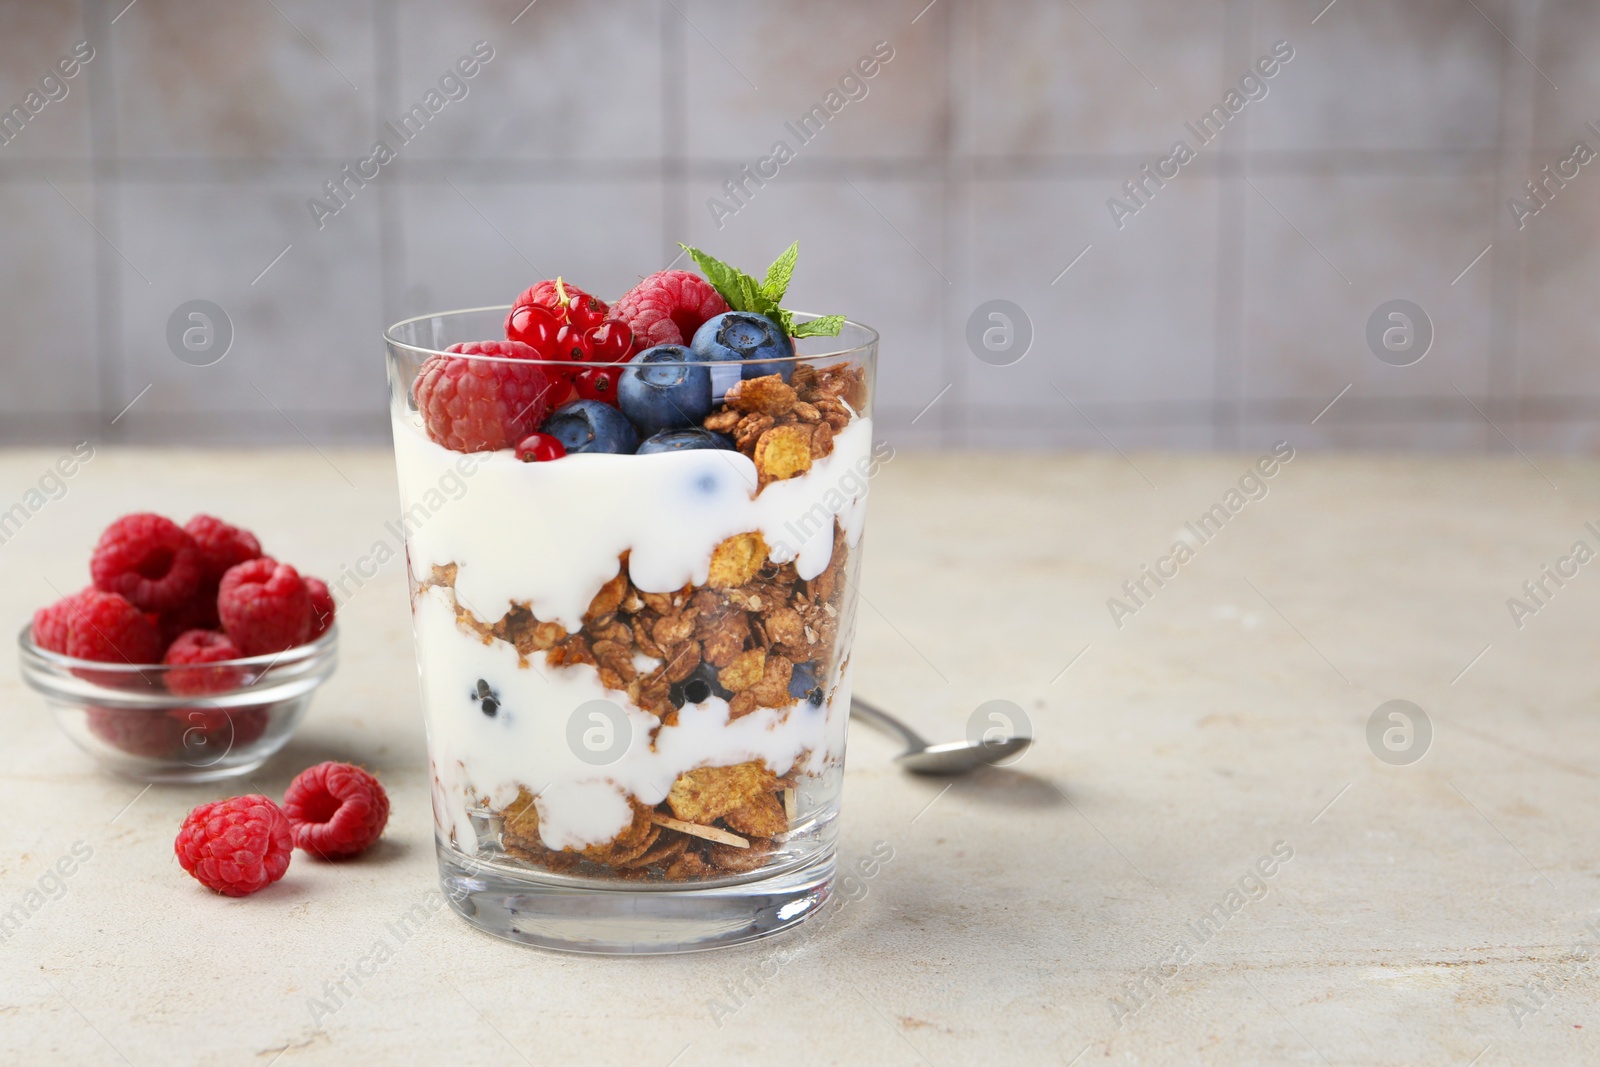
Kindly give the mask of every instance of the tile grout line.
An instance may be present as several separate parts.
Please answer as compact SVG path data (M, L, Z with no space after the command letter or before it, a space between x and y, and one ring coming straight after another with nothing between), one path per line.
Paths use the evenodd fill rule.
M1213 342L1212 448L1221 449L1237 448L1242 430L1242 413L1244 288L1241 280L1246 264L1249 212L1241 183L1246 179L1249 158L1237 138L1223 143L1218 151L1218 232L1214 251L1217 270L1215 286ZM1247 43L1252 13L1241 10L1248 0L1232 0L1225 7L1224 24L1218 60L1225 80L1233 52L1241 50L1240 21L1245 22L1243 37ZM1248 133L1247 123L1241 131L1241 137Z
M407 259L407 200L402 189L388 182L379 182L377 204L380 258L379 275L380 301L383 311L383 327L412 313L406 306L409 300L409 269ZM375 100L373 122L378 123L383 115L397 113L399 93L399 62L385 62L383 57L400 54L401 15L397 5L378 4L372 15L373 80Z
M79 6L82 32L104 58L102 67L92 72L87 88L89 136L91 208L98 230L114 229L117 216L113 203L119 194L120 185L113 177L102 174L102 165L108 158L116 158L115 91L108 81L114 73L115 51L105 33L91 32L91 27L100 27L104 13L104 0L82 0ZM106 251L107 240L96 243L94 258L97 420L106 436L126 436L126 431L108 429L109 408L118 404L126 374L121 351L122 319L118 268Z
M270 181L318 179L349 160L337 157L299 157L226 157L210 160L157 157L101 158L98 162L84 157L36 157L0 160L0 182L40 180L46 174L75 182L102 176L133 184L245 184ZM1493 177L1499 164L1493 149L1383 150L1351 163L1349 153L1318 152L1284 153L1268 150L1235 152L1233 159L1247 161L1253 175L1279 177ZM486 168L475 180L482 183L541 184L574 180L653 183L662 177L660 154L648 157L604 157L584 159L479 156L464 160ZM971 181L1005 183L1021 180L1067 180L1117 178L1146 159L1113 152L1063 156L1015 157L955 151L953 156L971 168ZM938 157L845 156L797 160L784 171L810 181L856 179L938 180L942 160ZM459 170L461 159L399 159L384 174L391 184L435 184ZM700 154L686 159L690 171L707 178L722 177L748 159ZM1196 176L1214 178L1233 176L1204 156L1191 165ZM1467 165L1452 161L1462 154L1484 158Z
M967 182L957 179L958 167L954 141L957 68L955 22L961 5L947 4L934 13L932 35L943 50L942 78L943 146L940 165L939 203L941 238L941 258L959 281L952 288L956 294L970 294L966 284L971 275L970 242L966 240L965 209L969 202ZM946 328L940 331L940 360L946 383L960 382L956 399L940 412L940 448L958 448L967 445L966 364L952 338L953 317L959 321L962 302L959 296L945 305ZM959 222L956 217L959 208L963 217Z
M679 242L692 240L689 230L688 146L688 125L690 120L685 85L674 73L686 69L688 61L687 16L680 17L668 0L658 0L658 26L661 66L661 135L659 189L661 199L662 257L673 255Z
M1508 398L1515 406L1510 421L1513 432L1519 431L1522 419L1515 388L1516 362L1515 346L1521 332L1521 286L1525 249L1510 230L1500 198L1503 189L1516 187L1516 172L1529 153L1538 118L1532 78L1503 35L1498 51L1500 62L1496 71L1498 119L1496 142L1495 194L1491 230L1492 239L1508 254L1491 260L1489 343L1485 392L1491 406ZM1489 455L1498 450L1498 441L1492 426L1483 428L1482 451Z

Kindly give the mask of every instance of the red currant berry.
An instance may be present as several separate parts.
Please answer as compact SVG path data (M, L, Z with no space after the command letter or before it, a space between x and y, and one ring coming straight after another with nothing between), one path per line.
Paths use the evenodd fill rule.
M567 320L582 332L601 324L605 319L608 309L607 305L591 295L575 295L570 299Z
M555 371L549 396L548 410L552 411L579 398L571 379L572 373L579 369L576 365L567 365L571 368L567 371L559 367L546 367L547 372Z
M534 433L524 438L516 447L516 457L523 462L540 462L558 459L566 456L566 450L558 439L546 433Z
M602 402L617 407L616 387L622 369L618 367L588 367L578 372L574 377L573 383L580 398Z
M553 345L554 353L552 358L577 363L591 362L590 345L579 328L569 324L559 328Z
M527 344L538 352L541 358L552 358L555 351L555 339L562 325L551 310L542 306L522 304L514 307L506 322L506 338Z
M593 361L601 363L624 362L628 360L632 352L633 336L628 326L619 320L610 319L584 333Z

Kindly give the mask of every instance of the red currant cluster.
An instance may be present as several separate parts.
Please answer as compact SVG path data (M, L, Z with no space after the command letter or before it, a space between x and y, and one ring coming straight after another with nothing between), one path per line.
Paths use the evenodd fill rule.
M633 334L629 327L619 319L608 318L608 304L559 278L534 285L518 297L506 321L506 338L532 346L540 359L570 363L571 369L558 369L550 407L557 407L577 397L616 405L616 383L633 350Z

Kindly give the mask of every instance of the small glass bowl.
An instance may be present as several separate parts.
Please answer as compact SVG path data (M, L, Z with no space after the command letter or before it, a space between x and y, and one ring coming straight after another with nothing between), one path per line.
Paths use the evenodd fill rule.
M23 677L30 686L44 694L63 732L109 771L142 781L160 783L213 781L249 773L284 746L309 705L314 689L330 676L337 664L336 624L315 641L277 654L241 658L202 666L130 665L83 660L43 650L33 643L30 624L22 629L18 639Z

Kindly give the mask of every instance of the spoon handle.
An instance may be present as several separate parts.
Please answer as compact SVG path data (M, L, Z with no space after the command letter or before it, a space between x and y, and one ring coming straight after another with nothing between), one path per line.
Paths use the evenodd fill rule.
M908 750L920 750L928 747L928 742L902 721L857 696L852 696L851 705L851 716L865 722L881 731L897 737L906 743Z

